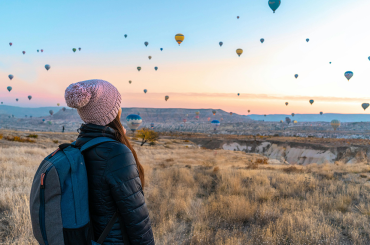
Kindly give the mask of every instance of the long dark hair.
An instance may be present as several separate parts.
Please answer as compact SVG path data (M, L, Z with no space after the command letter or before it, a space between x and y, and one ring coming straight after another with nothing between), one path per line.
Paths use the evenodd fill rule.
M141 165L139 161L136 153L131 144L126 136L124 132L123 127L120 120L120 116L118 114L117 117L111 122L107 125L109 127L115 130L115 132L116 140L127 146L131 151L135 159L139 173L140 180L141 180L142 187L143 189L145 184L144 175L144 169L142 165Z

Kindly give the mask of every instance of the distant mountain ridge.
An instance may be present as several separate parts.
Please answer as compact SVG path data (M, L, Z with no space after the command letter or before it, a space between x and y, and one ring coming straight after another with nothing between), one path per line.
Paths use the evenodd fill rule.
M328 113L324 113L323 115L317 114L295 114L295 116L294 117L290 115L286 114L274 114L266 115L266 118L264 115L260 115L252 114L248 116L250 119L262 121L261 120L272 122L278 122L281 120L285 121L285 118L288 117L292 120L296 120L299 122L330 122L334 119L336 119L342 122L370 122L370 114L350 114Z

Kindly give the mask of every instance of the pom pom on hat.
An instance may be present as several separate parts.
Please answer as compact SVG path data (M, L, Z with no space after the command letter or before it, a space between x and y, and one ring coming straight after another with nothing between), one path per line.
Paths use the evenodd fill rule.
M69 85L65 92L65 99L68 106L72 108L79 108L83 107L88 104L92 95L90 91L89 86L85 86L87 85L83 83L74 83L70 85Z

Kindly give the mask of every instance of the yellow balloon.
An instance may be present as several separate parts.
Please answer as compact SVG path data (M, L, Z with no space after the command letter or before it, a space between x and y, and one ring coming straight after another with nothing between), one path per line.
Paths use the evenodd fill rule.
M57 106L60 106L59 102L58 104L57 102Z
M184 35L179 33L175 35L175 39L178 44L180 45L184 39Z
M237 49L236 52L238 54L239 58L240 56L243 52L243 50L241 49Z

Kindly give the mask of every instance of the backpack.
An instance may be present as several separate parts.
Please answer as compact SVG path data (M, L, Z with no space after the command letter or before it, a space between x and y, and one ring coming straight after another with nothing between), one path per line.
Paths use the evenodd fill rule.
M86 167L82 153L90 148L106 142L113 142L116 140L106 137L99 137L91 140L84 144L80 149L75 146L75 141L71 144L61 144L58 149L44 159L37 170L32 184L30 196L30 212L34 237L42 245L102 244L118 217L118 213L116 212L99 238L95 243L93 239L92 225L90 223L88 193L88 183ZM123 236L126 244L127 236L122 228Z

